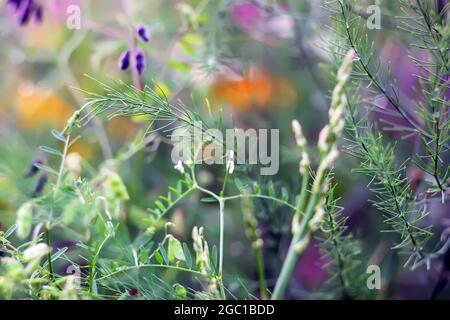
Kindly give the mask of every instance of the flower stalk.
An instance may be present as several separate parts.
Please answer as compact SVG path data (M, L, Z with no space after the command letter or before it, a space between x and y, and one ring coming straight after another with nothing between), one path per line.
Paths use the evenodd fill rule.
M311 197L307 199L307 191L309 176L309 161L302 161L306 152L306 141L303 136L300 125L294 121L293 124L293 130L296 141L302 152L302 157L299 170L303 180L297 211L293 219L293 236L272 296L272 300L282 299L299 257L309 244L311 235L319 226L323 217L324 210L323 206L329 186L327 179L328 175L332 168L334 162L339 154L337 147L337 141L341 136L345 123L343 114L346 103L345 89L350 77L354 55L354 51L350 50L344 58L341 66L338 71L337 76L338 82L333 90L331 103L329 111L329 123L322 130L319 136L318 146L319 152L319 164L315 174L311 189ZM307 208L303 215L303 207Z

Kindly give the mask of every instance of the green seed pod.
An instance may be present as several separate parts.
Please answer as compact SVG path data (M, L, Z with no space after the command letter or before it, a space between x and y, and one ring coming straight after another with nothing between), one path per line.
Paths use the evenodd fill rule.
M16 231L17 235L20 239L25 239L30 234L32 221L33 205L29 202L25 202L27 203L22 204L17 211L16 216L16 223L17 227Z
M185 287L177 283L173 285L174 289L174 299L177 300L185 300L187 296L187 291Z

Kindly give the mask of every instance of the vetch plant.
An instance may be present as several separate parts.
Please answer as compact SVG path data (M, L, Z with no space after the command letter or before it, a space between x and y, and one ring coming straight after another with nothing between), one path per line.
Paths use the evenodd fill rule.
M383 2L371 3L349 0L326 0L324 11L302 2L231 1L230 6L213 1L179 2L167 22L153 6L151 14L138 3L135 8L122 1L116 25L93 22L87 3L81 2L78 12L64 8L64 14L83 14L83 26L62 43L55 61L37 54L38 49L16 46L5 56L19 56L11 65L40 63L38 70L58 68L41 81L51 83L58 73L77 107L70 118L55 122L61 126L43 135L33 132L24 139L12 135L0 143L0 297L8 299L311 299L375 299L415 297L413 292L402 292L410 278L433 279L420 285L420 298L445 296L450 246L447 211L449 189L448 54L449 49L448 4L423 0L401 1L401 8ZM42 8L51 15L52 9L32 1L7 1L8 6L24 26L33 19L42 23ZM54 101L44 94L43 107L34 109L38 85L29 80L14 93L27 109L37 110L30 118L58 110L46 106ZM404 38L409 57L402 56L389 64L395 40ZM327 53L310 46L317 41L314 24L323 25L327 19L330 28L321 30ZM0 135L18 129L20 120L4 127L2 113ZM82 66L88 49L94 53L88 67ZM29 146L37 139L47 141L36 150ZM415 80L414 85L397 80L406 75ZM256 60L254 48L264 47L264 54ZM77 75L87 72L87 81L76 82ZM105 70L111 73L115 81L101 78ZM412 61L412 70L403 67L407 57ZM24 66L21 75L33 73ZM324 69L315 68L320 62L327 64ZM2 221L12 211L10 222Z

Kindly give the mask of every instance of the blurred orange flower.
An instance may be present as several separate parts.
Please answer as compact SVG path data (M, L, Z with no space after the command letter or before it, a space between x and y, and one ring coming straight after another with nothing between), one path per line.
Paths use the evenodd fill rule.
M210 89L210 93L213 103L223 103L228 104L237 109L247 111L256 108L266 108L272 105L288 105L293 103L296 98L296 94L295 90L289 81L280 77L273 75L263 68L253 66L240 78L234 78L229 75L220 74L215 80Z
M76 153L80 155L83 159L89 159L92 157L93 149L93 145L79 140L75 144L70 147L69 152L72 153Z
M65 101L53 92L52 90L43 88L36 88L32 85L28 84L24 84L19 86L16 94L17 112L18 121L20 126L27 129L33 129L43 124L47 124L62 129L73 112L72 107Z
M138 132L140 127L139 124L128 118L120 117L116 117L108 121L107 128L108 134L113 137L121 141L133 139Z

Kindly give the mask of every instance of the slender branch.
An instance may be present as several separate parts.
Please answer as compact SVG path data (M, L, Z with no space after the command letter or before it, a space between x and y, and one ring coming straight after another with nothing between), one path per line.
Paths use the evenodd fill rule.
M383 95L393 106L404 120L410 125L419 133L427 138L431 138L431 135L425 131L417 124L410 117L404 110L399 103L398 99L396 100L391 96L369 69L367 64L364 61L358 49L350 32L350 27L346 13L346 10L342 0L337 0L341 8L341 14L344 20L347 39L348 39L350 47L354 50L357 58L356 60L363 70L369 79L375 86Z

